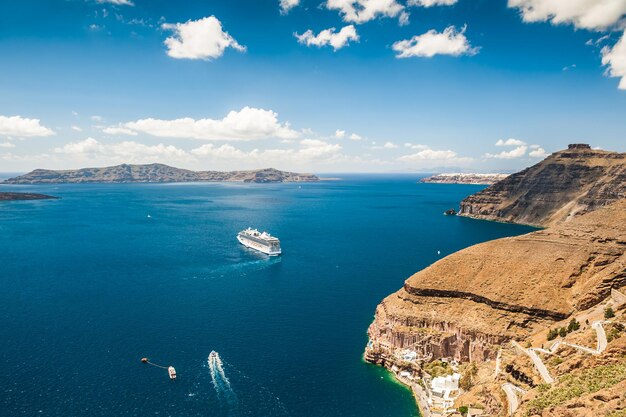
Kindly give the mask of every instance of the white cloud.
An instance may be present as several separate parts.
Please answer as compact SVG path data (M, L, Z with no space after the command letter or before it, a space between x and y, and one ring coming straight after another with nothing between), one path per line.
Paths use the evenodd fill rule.
M101 116L97 115L93 115L89 118L93 121L97 122L101 122L105 119Z
M83 129L78 126L73 125L72 127L71 125L71 129L75 131L79 132L83 131L81 130Z
M167 53L170 57L180 59L197 59L208 60L220 57L223 55L225 49L229 47L241 52L245 52L246 48L238 43L235 39L222 29L222 24L215 16L211 16L197 20L190 20L185 23L170 24L166 23L162 24L162 28L166 30L170 30L174 32L173 36L168 37L164 42L167 47Z
M279 3L280 11L282 15L286 14L292 9L300 4L300 0L280 0Z
M404 161L432 160L448 160L457 158L457 153L451 150L439 150L425 149L410 155L406 155L399 158L399 160Z
M107 134L116 136L118 135L122 135L137 136L138 134L137 132L126 127L118 125L119 126L111 126L103 128L102 131Z
M526 143L520 140L512 138L510 138L506 140L499 139L495 144L497 146L519 146L526 145Z
M138 142L128 141L116 143L103 143L93 138L88 138L82 141L70 143L54 149L55 154L62 154L77 157L81 160L91 160L113 162L144 163L159 161L184 160L188 159L188 154L183 150L170 145L159 144L157 145L146 145Z
M345 137L346 133L346 131L344 130L339 130L339 129L335 131L335 138L341 139Z
M478 52L478 48L472 47L465 35L466 27L464 27L459 31L453 26L449 26L442 32L438 32L433 29L421 35L413 36L411 39L398 41L392 45L392 49L397 53L396 58L423 57L432 57L439 54L444 55L458 56L463 55L473 55Z
M349 139L355 141L359 141L363 139L361 136L355 133L352 133L349 137Z
M405 8L395 0L328 0L325 4L327 9L332 10L338 10L343 17L343 21L357 23L364 23L379 17L389 17L393 18L398 17L400 24L408 24L408 15L405 11Z
M517 147L510 151L503 151L497 154L486 153L484 156L485 158L506 159L513 159L523 157L528 149L527 145L523 145Z
M331 161L341 157L340 152L342 148L339 144L332 144L321 140L311 139L300 140L300 148L296 149L268 149L264 150L254 149L250 151L244 151L229 144L218 146L211 144L206 144L190 151L193 155L211 160L226 160L232 162L246 163L248 164L252 163L257 166L273 166L277 164L297 164L308 163L312 161Z
M409 0L407 4L410 6L433 7L434 6L450 6L455 4L459 1L457 0Z
M4 116L0 115L0 136L32 137L41 137L54 135L56 133L51 129L41 125L39 119L26 118L19 116Z
M120 5L129 6L134 6L134 3L130 0L96 0L97 3L104 4Z
M626 90L626 30L617 43L612 47L605 46L602 50L602 64L607 67L607 74L611 77L617 77L621 79L617 87L622 90Z
M201 119L183 118L171 120L164 120L149 118L126 123L123 126L134 131L140 132L159 137L185 138L209 140L251 140L267 138L292 139L298 137L299 133L291 129L288 123L279 123L277 113L269 110L245 107L239 111L231 111L222 119Z
M5 143L0 143L0 148L13 148L16 146L13 143L9 142L3 142Z
M597 30L607 29L617 24L626 12L626 1L622 0L508 0L508 7L520 9L522 19L526 22L534 22L549 21L554 24L571 24L578 28Z
M529 152L529 156L535 158L544 158L550 155L543 148L538 145L531 145L531 149L533 149Z
M299 43L309 46L315 46L320 47L328 45L332 46L335 51L344 47L351 41L359 41L359 36L353 24L342 28L339 32L335 33L335 27L323 30L316 36L311 29L308 30L301 35L296 33L294 34Z

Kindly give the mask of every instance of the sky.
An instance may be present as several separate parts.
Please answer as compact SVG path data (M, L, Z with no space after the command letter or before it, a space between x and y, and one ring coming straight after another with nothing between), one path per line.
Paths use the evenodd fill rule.
M513 172L533 164L574 142L609 150L626 152L626 0L177 0L0 0L0 172L24 172L39 168L58 169L159 162L183 168L213 170L272 168L304 172Z

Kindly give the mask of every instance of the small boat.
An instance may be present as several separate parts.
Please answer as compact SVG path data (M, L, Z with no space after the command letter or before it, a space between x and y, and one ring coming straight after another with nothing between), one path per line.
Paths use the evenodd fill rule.
M173 366L169 366L168 368L168 372L170 379L174 380L175 378L176 380L176 371L174 367Z

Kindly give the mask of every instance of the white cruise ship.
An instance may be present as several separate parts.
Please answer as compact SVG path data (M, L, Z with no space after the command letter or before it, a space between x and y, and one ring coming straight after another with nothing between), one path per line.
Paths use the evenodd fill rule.
M268 232L260 232L256 229L249 228L238 233L237 238L240 243L247 247L271 256L277 256L282 254L279 239L270 235Z

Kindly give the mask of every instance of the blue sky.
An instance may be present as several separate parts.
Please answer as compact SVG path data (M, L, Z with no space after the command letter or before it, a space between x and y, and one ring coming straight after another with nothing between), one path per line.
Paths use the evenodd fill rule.
M516 171L575 141L606 149L626 152L626 43L624 36L626 1L615 0L299 0L269 0L189 1L131 0L3 0L0 21L0 171L26 171L36 168L73 168L131 162L138 163L159 162L196 169L250 169L270 166L297 171L346 172Z

